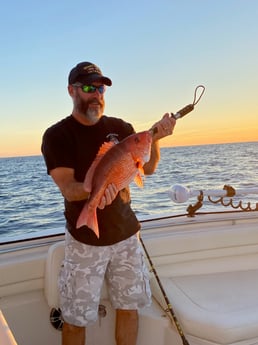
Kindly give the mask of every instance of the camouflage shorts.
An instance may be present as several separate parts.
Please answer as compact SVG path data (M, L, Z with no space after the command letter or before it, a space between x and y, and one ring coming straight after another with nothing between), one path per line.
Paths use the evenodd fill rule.
M115 309L139 309L151 304L151 295L149 283L148 271L145 265L144 258L141 246L136 235L113 245L97 247L84 244L77 241L67 232L66 235L66 241L65 258L59 276L60 302L60 306L64 320L68 323L78 326L85 326L96 321L98 316L98 309L103 281L105 277L111 303Z

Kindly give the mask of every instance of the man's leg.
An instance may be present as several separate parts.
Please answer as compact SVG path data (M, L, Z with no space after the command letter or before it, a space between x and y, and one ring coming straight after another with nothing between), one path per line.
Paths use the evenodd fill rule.
M68 323L64 322L62 332L62 345L85 345L85 336L86 332L85 327L80 327L72 325Z
M136 345L137 338L138 332L138 311L136 310L127 310L117 309L116 312L116 341L117 345Z
M60 307L65 322L63 326L62 339L62 345L84 345L87 331L85 327L90 323L95 322L98 317L98 309L100 294L106 268L110 255L107 246L106 250L101 247L87 245L76 240L67 232L66 235L66 255L60 273L58 282L60 294Z

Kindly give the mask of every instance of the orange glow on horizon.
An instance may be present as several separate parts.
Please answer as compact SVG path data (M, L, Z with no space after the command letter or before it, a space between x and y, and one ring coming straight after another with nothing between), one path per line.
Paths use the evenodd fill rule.
M211 137L209 132L205 133L201 133L200 135L196 136L190 136L181 134L179 135L175 135L169 138L164 138L160 143L160 147L181 146L191 146L198 145L221 144L226 143L249 142L254 142L258 141L258 130L254 130L253 133L240 133L237 135L233 133L231 135L227 134L226 136L221 135L215 137Z
M226 120L220 119L216 119L216 117L211 115L209 119L200 116L197 120L194 117L186 119L179 120L174 130L173 135L160 140L160 147L205 145L225 143L244 142L249 142L258 141L258 120L253 118L244 120L239 116L229 119L229 116ZM7 157L26 156L41 155L40 149L43 130L41 128L37 130L17 131L12 133L12 137L5 133L1 136L0 143L0 157ZM144 122L139 126L135 126L135 130L138 131L144 130L151 127L153 123L148 123Z
M223 134L212 137L211 136L209 131L205 132L201 132L197 134L191 134L187 132L176 133L169 137L165 138L160 141L160 147L192 146L198 145L221 144L225 143L244 142L254 142L258 141L258 130L256 127L253 131L239 133L227 133L227 135L223 135ZM9 157L28 156L41 155L40 147L41 143L41 136L40 139L37 138L28 142L24 142L20 146L15 143L9 143L6 148L0 147L0 158Z

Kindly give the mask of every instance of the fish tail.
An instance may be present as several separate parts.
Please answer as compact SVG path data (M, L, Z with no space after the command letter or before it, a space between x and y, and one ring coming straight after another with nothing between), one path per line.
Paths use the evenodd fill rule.
M99 230L97 216L96 208L92 207L89 207L89 203L87 201L83 208L77 221L76 226L77 229L85 225L89 228L96 234L97 238L99 238Z

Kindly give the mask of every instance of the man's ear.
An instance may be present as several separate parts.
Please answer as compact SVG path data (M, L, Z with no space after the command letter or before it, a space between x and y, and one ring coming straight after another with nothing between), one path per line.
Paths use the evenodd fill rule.
M72 85L68 85L67 89L68 87L68 92L71 97L75 96L74 95L74 87Z

